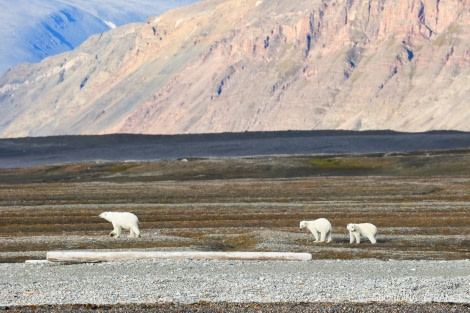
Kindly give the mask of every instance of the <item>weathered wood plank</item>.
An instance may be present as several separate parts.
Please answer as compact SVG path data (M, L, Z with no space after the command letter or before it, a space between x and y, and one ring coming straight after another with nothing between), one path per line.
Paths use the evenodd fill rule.
M25 264L47 264L51 263L50 261L46 260L25 260Z
M231 260L278 260L301 261L312 260L312 255L308 253L276 252L227 252L181 251L177 252L173 251L76 251L51 251L47 253L47 260L54 262L69 262L73 263L86 262L98 262L124 260L147 259L208 259Z

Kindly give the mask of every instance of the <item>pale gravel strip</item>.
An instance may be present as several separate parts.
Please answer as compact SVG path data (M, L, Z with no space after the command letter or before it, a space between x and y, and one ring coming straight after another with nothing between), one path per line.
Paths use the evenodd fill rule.
M258 261L176 260L158 259L99 263L69 264L52 263L43 264L7 263L0 264L0 306L54 304L102 304L170 302L181 303L194 303L200 301L225 302L366 302L370 301L423 303L440 302L470 303L470 260L444 261L315 260L311 261Z

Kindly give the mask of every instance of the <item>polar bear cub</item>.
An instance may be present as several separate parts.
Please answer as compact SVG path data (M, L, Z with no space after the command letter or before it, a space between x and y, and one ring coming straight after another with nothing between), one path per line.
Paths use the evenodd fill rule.
M132 213L128 212L104 212L99 215L99 217L111 222L114 228L110 235L119 238L121 234L121 229L130 229L130 235L127 237L140 237L140 231L138 227L138 219L136 215Z
M354 243L354 239L359 245L360 241L360 235L364 236L368 238L372 244L376 244L377 227L374 225L370 223L363 223L357 224L351 223L347 225L347 228L349 232L350 238L350 244Z
M315 239L315 242L325 242L325 238L329 244L330 241L331 243L332 238L331 231L332 233L332 228L331 224L327 219L323 218L320 218L315 220L309 221L301 221L299 227L301 229L307 228L313 235ZM320 233L320 239L319 237L318 233L319 235Z

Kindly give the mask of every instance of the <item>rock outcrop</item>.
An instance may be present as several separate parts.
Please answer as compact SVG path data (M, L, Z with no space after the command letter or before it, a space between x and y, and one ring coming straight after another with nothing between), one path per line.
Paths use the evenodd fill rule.
M401 131L420 131L446 129L470 131L470 111L467 106L470 90L470 1L462 0L443 3L438 0L302 0L290 2L279 0L208 0L184 8L173 10L142 23L123 26L91 38L74 51L49 58L39 64L18 66L0 78L0 136L7 137L78 134L130 133L167 134L273 130L347 129L352 130L389 129Z

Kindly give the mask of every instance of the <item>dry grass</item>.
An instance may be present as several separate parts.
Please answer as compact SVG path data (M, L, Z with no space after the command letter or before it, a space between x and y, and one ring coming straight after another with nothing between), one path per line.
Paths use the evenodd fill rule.
M8 170L0 170L0 262L23 261L31 257L44 256L46 251L60 249L181 249L235 251L293 251L312 252L315 258L353 259L358 258L401 259L457 259L470 257L470 155L467 150L442 153L419 153L403 155L364 155L315 158L309 156L258 158L210 159L132 163L69 164L61 166ZM139 215L142 239L108 238L112 225L98 217L99 212L111 210L130 211ZM333 242L329 244L314 244L311 235L298 229L299 220L326 217L333 223ZM372 245L365 240L363 244L351 246L345 226L348 222L372 222L379 227L378 245Z

